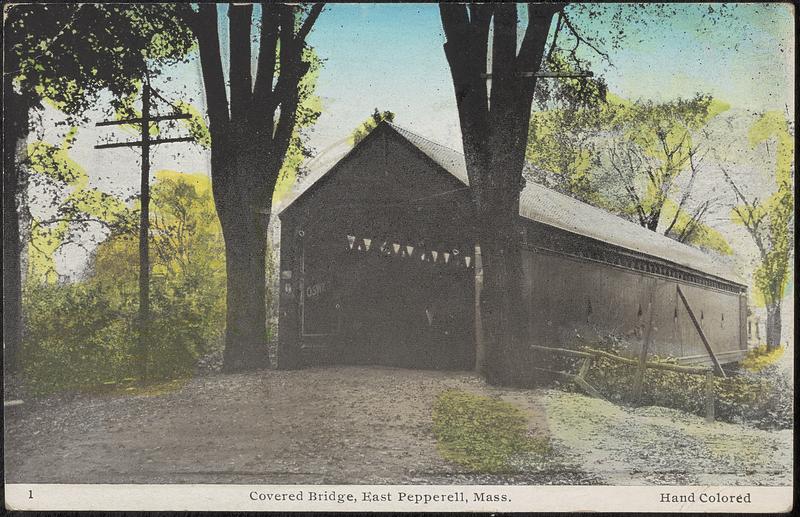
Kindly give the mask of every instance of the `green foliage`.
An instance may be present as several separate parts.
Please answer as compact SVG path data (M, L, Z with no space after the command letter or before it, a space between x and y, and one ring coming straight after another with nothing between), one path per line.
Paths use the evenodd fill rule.
M457 390L448 390L438 396L433 407L433 428L439 452L445 459L456 462L472 471L483 472L500 472L512 470L509 462L515 455L522 454L544 455L550 451L547 439L529 437L527 433L527 418L523 411L510 403Z
M31 390L40 393L71 389L89 389L139 375L134 354L138 335L136 325L138 306L138 228L134 226L116 231L95 250L90 274L86 280L73 284L42 283L28 277L23 298L27 329L23 352L23 367ZM152 232L150 237L152 272L150 288L152 321L148 345L148 381L182 378L192 373L197 358L218 344L224 324L225 298L225 276L224 245L210 190L210 181L205 175L158 171L152 191Z
M200 147L206 150L211 149L211 136L202 114L200 110L188 102L180 101L174 103L176 111L189 114L191 118L178 121L188 129L189 134Z
M46 98L66 114L80 116L94 103L103 89L110 89L118 105L137 88L136 81L144 77L146 71L157 73L159 67L182 60L195 43L181 15L182 6L151 4L32 3L11 5L5 11L5 43L8 49L6 67L16 71L15 85L32 108Z
M666 102L641 101L631 102L605 91L604 84L584 79L561 79L545 91L536 93L540 109L531 116L526 158L534 167L533 180L593 205L601 207L680 241L727 254L731 253L730 246L719 232L701 222L709 205L703 201L690 211L691 188L700 169L698 145L694 140L709 121L729 107L725 104L703 95ZM566 66L556 59L555 67L558 72Z
M350 143L353 147L360 142L382 121L393 122L395 117L394 113L390 111L385 111L381 112L375 107L373 114L359 125L353 132L350 137Z
M733 250L727 240L721 232L701 222L701 214L692 214L681 208L672 199L666 199L662 209L662 221L675 221L667 235L679 241L689 243L699 248L725 255L733 255Z
M35 284L28 282L23 295L26 328L21 360L28 388L35 394L44 394L67 389L83 389L100 385L104 382L130 377L135 370L132 356L132 344L135 339L131 315L136 311L132 303L126 303L103 287L93 283L69 284Z
M733 208L732 219L747 228L759 249L761 260L754 273L754 283L763 304L773 306L781 303L790 277L789 272L793 246L794 198L794 137L785 116L778 112L768 112L760 117L751 127L748 135L750 143L753 148L763 147L767 152L767 159L763 161L774 166L774 176L776 187L772 194L760 201L757 197L748 200L743 193L739 195L740 205ZM775 157L770 156L769 147L775 148ZM730 177L726 175L727 180L732 181Z
M110 229L120 229L129 225L129 214L122 201L89 185L89 177L84 168L68 155L78 130L72 127L60 145L53 145L43 141L35 141L29 144L27 165L29 188L29 204L20 208L27 212L27 218L30 222L27 277L33 282L55 282L57 278L54 255L62 246L76 240L77 236L94 224ZM30 206L47 207L46 215L34 214L29 211Z

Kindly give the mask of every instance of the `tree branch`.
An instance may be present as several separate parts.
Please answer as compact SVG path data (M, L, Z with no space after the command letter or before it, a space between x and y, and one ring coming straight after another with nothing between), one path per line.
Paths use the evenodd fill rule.
M303 45L307 36L324 8L325 4L323 3L318 3L313 5L309 13L297 33L295 38L299 45Z
M532 65L537 69L531 71L536 72L541 68L541 60L553 15L558 14L556 28L548 57L551 55L556 42L558 33L565 18L563 10L566 4L562 3L552 3L546 4L528 3L528 26L523 37L517 61L518 65L525 67L534 62L538 57L540 61ZM529 69L522 70L518 71L530 71Z
M250 111L252 96L251 45L252 4L232 4L228 6L230 51L230 102L231 120L245 121Z
M207 110L209 118L209 130L213 139L218 135L224 135L226 131L229 120L227 96L221 60L216 4L201 3L198 11L194 17L193 29L198 41L204 86L206 91Z
M274 79L279 25L279 19L274 4L263 2L261 6L261 29L259 49L257 75L253 91L254 112L258 118L262 119L266 117L272 118L272 113L267 112L267 107L271 105L271 98ZM273 123L268 123L269 135L273 134Z
M610 64L613 66L609 55L605 52L601 50L596 46L592 43L583 37L576 29L566 14L567 13L563 13L563 20L565 24L576 39L576 49L578 44L582 43L586 45L593 50Z

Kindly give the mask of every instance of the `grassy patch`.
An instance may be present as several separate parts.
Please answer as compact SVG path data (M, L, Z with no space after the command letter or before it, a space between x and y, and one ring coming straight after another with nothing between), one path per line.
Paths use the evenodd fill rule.
M527 416L521 409L507 402L458 390L448 390L438 396L433 408L433 428L437 441L437 448L443 458L457 463L473 471L490 473L514 470L508 463L517 454L528 454L544 456L550 452L549 440L542 438L528 436Z
M135 378L126 378L119 381L108 381L99 386L93 386L78 390L85 393L96 394L100 395L104 394L116 396L122 395L133 396L158 396L182 389L191 378L187 376L169 380L154 380L144 383Z
M159 382L142 385L133 385L117 391L117 393L129 395L144 396L158 396L182 389L190 379L189 377L184 377L163 382Z
M752 372L758 372L769 366L774 364L784 355L784 347L780 346L770 350L765 343L749 351L744 359L740 363L741 367Z

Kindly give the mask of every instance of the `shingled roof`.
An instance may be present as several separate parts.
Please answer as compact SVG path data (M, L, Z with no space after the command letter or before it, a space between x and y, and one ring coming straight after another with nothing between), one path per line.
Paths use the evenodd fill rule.
M528 181L520 196L520 217L614 245L632 251L657 258L738 284L744 284L730 267L701 250L676 241L597 207L585 203L536 183ZM392 123L382 122L388 127L465 185L469 184L465 160L463 154ZM289 205L335 166L316 174L305 183L296 197L286 204Z

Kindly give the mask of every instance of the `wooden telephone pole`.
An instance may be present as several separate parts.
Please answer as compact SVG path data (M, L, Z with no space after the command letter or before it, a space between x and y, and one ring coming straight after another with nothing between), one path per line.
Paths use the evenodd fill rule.
M169 143L190 142L195 140L191 137L167 138L150 138L150 124L168 120L190 119L191 115L184 113L154 116L151 112L151 97L152 91L148 81L144 83L142 91L142 118L133 118L121 120L113 120L98 122L96 126L108 126L128 124L140 124L140 130L141 140L136 141L102 144L96 145L94 149L105 149L125 147L141 147L141 174L140 197L141 202L139 236L139 297L137 354L140 362L140 380L145 381L147 377L148 342L150 331L149 281L150 273L149 248L148 234L149 235L150 188L149 182L150 172L150 148L156 145Z

